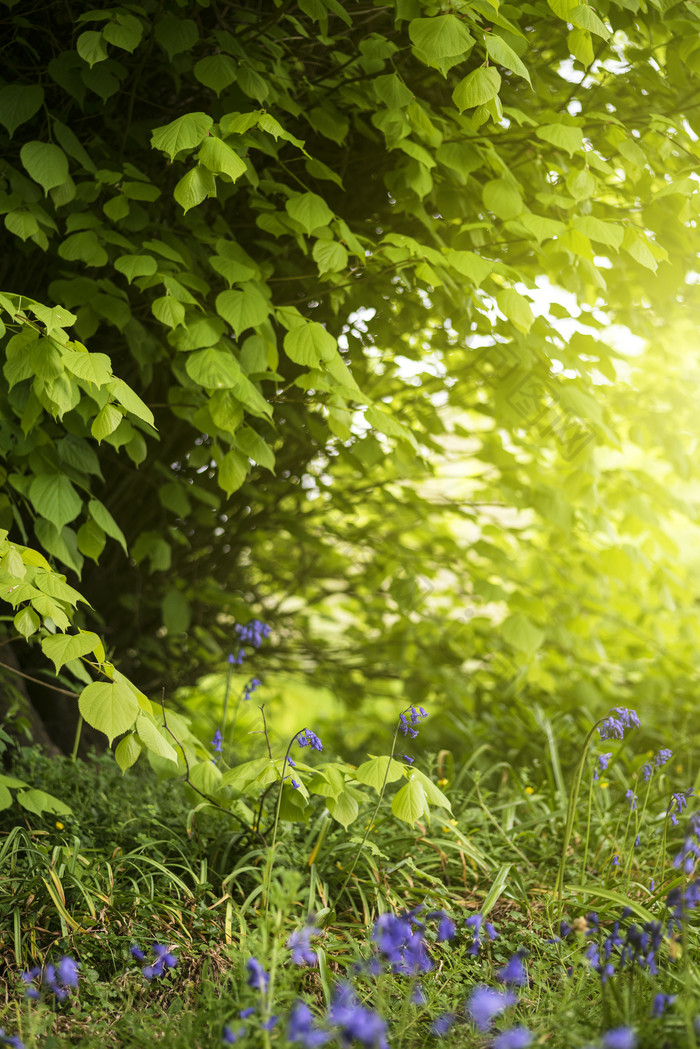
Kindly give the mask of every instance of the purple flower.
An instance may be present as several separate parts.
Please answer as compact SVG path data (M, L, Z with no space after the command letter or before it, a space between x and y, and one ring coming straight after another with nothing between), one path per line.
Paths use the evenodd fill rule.
M666 1011L675 1001L677 996L662 993L658 993L654 998L652 1005L651 1014L653 1017L658 1018L662 1016Z
M224 1025L222 1033L222 1040L228 1044L233 1044L239 1040L245 1033L245 1027L241 1025L235 1030L228 1025Z
M142 961L145 960L145 955L135 943L130 949L130 952L133 958L138 961Z
M168 947L160 944L154 943L152 947L152 951L156 958L155 962L150 965L143 968L142 972L145 978L150 980L156 977L163 976L166 970L175 967L177 963L177 957L169 951Z
M4 1030L5 1029L0 1028L0 1044L10 1046L14 1049L25 1049L24 1043L20 1040L18 1036L7 1035Z
M430 1029L432 1033L439 1036L448 1032L454 1023L454 1015L450 1013L445 1013L435 1019L431 1025Z
M426 1004L427 1000L424 990L420 984L416 984L413 990L411 997L412 1003L421 1006Z
M314 750L323 751L323 746L321 740L314 732L306 728L297 737L297 742L302 747L311 746Z
M412 757L404 754L403 757L404 761L411 765L413 764L415 759Z
M456 927L453 921L444 913L441 917L436 937L437 941L440 942L452 940L456 934Z
M218 753L220 753L222 749L222 735L218 727L210 744L214 750Z
M260 647L263 641L270 635L271 631L270 626L257 619L253 619L245 625L236 624L235 628L235 632L240 642L244 644L250 644L256 649Z
M247 984L253 988L262 992L265 991L269 982L269 976L264 970L260 963L254 958L250 958L247 962L248 977Z
M307 1004L301 1001L297 1001L290 1012L287 1034L289 1041L301 1043L304 1049L315 1049L326 1044L331 1039L331 1034L315 1025L313 1016Z
M593 780L598 780L601 772L606 770L612 758L612 752L599 755L597 759L598 768L594 769L593 776Z
M529 1030L522 1026L518 1026L508 1030L504 1031L494 1038L492 1045L494 1049L525 1049L530 1045L533 1036Z
M614 739L622 739L626 728L640 727L640 721L635 711L627 708L617 707L612 709L607 717L601 721L598 730L601 740Z
M504 967L499 970L496 977L502 982L510 986L527 986L528 982L526 969L523 961L523 957L525 952L521 949L514 954Z
M255 1007L248 1007L239 1011L239 1019L247 1019L256 1012Z
M75 960L69 956L65 956L58 962L58 978L64 987L72 987L74 988L78 986L78 966Z
M269 1018L261 1023L261 1028L268 1031L273 1030L276 1025L278 1021L278 1015L271 1015Z
M632 789L628 789L625 794L625 798L627 799L629 806L631 810L635 810L637 807L637 797Z
M378 1013L361 1005L349 983L344 982L339 985L329 1011L329 1019L340 1027L342 1037L347 1044L355 1040L372 1049L389 1049L387 1038L387 1024Z
M483 1032L489 1028L494 1018L517 1001L514 993L510 991L501 992L483 985L475 988L466 1004L467 1011L477 1028Z
M249 700L251 695L261 684L260 679L256 678L251 678L244 687L244 701Z
M288 756L286 760L289 767L293 768L297 767L295 762Z
M602 1044L605 1049L635 1049L637 1042L636 1036L632 1029L627 1027L619 1027L608 1032L603 1035Z
M294 789L299 789L300 785L299 782L292 778L291 780L291 784Z
M482 947L481 932L481 928L483 923L485 933L492 942L497 937L497 933L493 925L488 922L484 923L483 914L477 913L467 918L465 922L465 926L473 930L473 941L468 951L469 954L478 955Z
M426 949L424 938L424 927L417 922L414 911L398 916L387 912L379 917L375 923L372 935L372 940L391 967L392 971L410 974L430 971L433 966Z
M654 763L656 767L660 767L667 763L673 757L673 752L667 748L661 748L654 757Z
M310 941L312 936L319 935L319 930L309 923L301 929L291 934L287 941L286 947L292 951L292 960L295 965L304 965L315 966L318 960L316 953L312 950Z

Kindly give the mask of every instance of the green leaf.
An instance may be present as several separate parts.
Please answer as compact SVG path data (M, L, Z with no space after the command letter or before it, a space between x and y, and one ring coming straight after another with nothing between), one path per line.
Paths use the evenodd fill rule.
M215 301L215 307L218 314L230 325L237 337L248 328L255 327L263 322L272 310L270 304L255 284L249 283L243 285L241 290L229 290L219 293Z
M100 267L106 265L109 259L107 253L99 241L96 234L93 230L86 230L70 236L63 241L58 250L59 256L68 261L81 261L90 266Z
M154 34L157 41L166 51L170 61L176 55L190 50L199 39L199 33L197 25L193 20L185 18L179 18L173 14L168 13L158 20L155 25Z
M77 536L78 548L82 554L92 559L97 563L103 551L106 543L106 537L104 532L94 521L90 520L81 525L78 531Z
M360 782L372 787L379 793L385 780L385 774L387 783L394 782L404 776L404 765L388 756L380 756L369 760L360 765L354 774L354 778Z
M44 100L44 92L42 87L38 85L24 85L9 83L0 90L0 122L8 131L11 139L17 127L30 120L41 107Z
M171 744L166 740L153 719L141 714L136 718L136 730L141 741L146 749L167 760L177 763L177 754Z
M231 147L220 139L209 135L204 141L199 151L198 156L200 163L212 172L228 176L234 183L246 170L246 164Z
M333 218L333 213L323 199L315 193L309 192L302 194L297 194L286 201L285 206L287 212L292 219L300 224L305 231L309 234L320 227L329 225Z
M573 226L586 236L593 240L618 250L622 245L624 234L622 227L614 223L604 221L592 216L575 216L572 221Z
M211 796L215 794L222 787L222 773L210 759L193 765L190 770L190 780L191 784L206 795Z
M501 76L493 66L476 68L457 85L452 95L453 100L459 111L463 112L467 109L485 104L497 96L501 85Z
M588 4L579 4L570 11L568 19L572 24L580 29L590 32L607 41L610 37L610 32L599 17Z
M425 814L429 818L429 807L423 786L414 775L408 781L395 795L392 801L392 811L397 818L412 825Z
M283 346L286 354L294 363L308 367L318 367L322 361L330 359L337 348L336 339L318 322L307 322L293 328L285 334Z
M195 64L193 72L196 79L205 86L216 92L217 96L236 80L237 70L235 62L226 54L218 54L201 59Z
M491 273L493 268L493 263L468 250L451 250L446 253L446 262L461 275L468 278L478 285L482 283Z
M484 206L505 221L511 220L519 215L523 209L523 200L517 187L508 179L500 178L486 182L483 188L482 195Z
M551 124L538 127L535 133L538 138L566 151L571 157L574 153L582 151L583 143L583 133L581 128L563 124Z
M595 58L595 53L592 44L590 33L584 30L577 28L573 28L568 35L568 46L571 53L586 69L592 64Z
M242 375L238 362L231 352L214 348L207 348L188 354L185 364L186 370L191 379L199 385L211 389L222 389L236 387Z
M168 154L172 161L180 150L190 150L198 147L208 133L213 124L212 118L203 112L194 112L183 115L170 123L159 127L153 130L151 138L151 146Z
M96 64L105 60L108 58L108 51L104 41L102 33L98 31L89 30L81 33L76 42L76 49L81 58L88 63L91 68Z
M503 38L493 32L485 34L486 49L490 58L495 62L514 72L531 84L529 72L517 54Z
M63 474L40 474L34 478L30 485L29 496L35 508L40 515L52 523L59 531L67 524L76 518L82 509L82 500L69 479Z
M598 183L594 177L586 166L583 170L572 170L567 177L566 184L568 190L573 199L577 201L584 200L588 200L595 192Z
M171 588L165 595L161 603L161 611L164 625L170 634L186 633L190 626L192 615L191 605L179 590Z
M115 750L115 759L123 774L135 763L140 755L142 748L136 734L131 732L120 741Z
M139 712L139 705L135 695L123 682L94 682L84 688L79 699L79 711L87 723L108 737L110 745L115 737L129 730L132 726Z
M123 420L123 414L115 404L108 403L99 411L92 423L91 428L92 435L99 443L114 432Z
M17 613L14 619L14 624L15 628L19 634L26 638L30 637L41 626L41 620L34 610L28 604Z
M501 311L513 324L518 330L526 334L530 329L534 320L534 316L529 301L513 288L505 288L498 293L496 299L498 307Z
M20 153L20 159L25 169L32 179L41 185L46 195L53 188L61 185L67 180L69 172L68 160L62 149L54 144L36 141L31 141L22 146Z
M347 828L357 817L359 813L359 807L358 803L348 791L344 791L335 798L331 797L327 797L326 802L326 806L332 817L344 827Z
M126 554L127 552L126 540L123 533L111 514L99 500L91 499L88 505L88 511L93 520L101 527L106 534L120 543Z
M173 193L175 201L179 203L185 213L189 210L203 202L206 198L216 196L216 184L214 176L209 170L198 163L176 184Z
M464 25L454 14L443 14L430 17L413 18L409 23L409 38L420 53L420 57L430 65L439 68L443 59L461 55L470 50L474 42Z
M112 378L111 360L106 354L83 351L65 350L62 355L61 360L66 369L79 378L100 387Z
M115 20L107 23L102 34L105 40L114 46L131 53L137 48L143 35L143 27L138 18L125 12L118 12Z
M236 431L236 444L239 450L249 457L255 462L274 473L275 457L270 447L257 432L250 427L245 426Z
M236 451L229 451L224 456L219 464L218 477L218 484L229 496L239 489L244 482L249 472L249 463L247 457Z
M339 272L346 268L348 261L348 253L344 246L337 241L320 239L315 242L311 253L318 267L319 274Z
M444 808L448 811L452 811L450 801L431 779L419 770L414 768L411 772L422 785L429 804Z
M121 379L112 377L107 384L107 388L111 395L126 409L128 413L135 416L153 427L155 421L152 411L138 395Z
M151 255L141 254L134 254L132 255L123 255L116 258L114 265L116 270L126 276L129 283L135 278L141 276L151 276L157 272L157 264L155 259Z
M56 815L72 815L72 809L67 805L47 792L34 788L17 792L16 800L22 807L36 815L43 815L46 811Z
M99 637L95 633L88 631L81 631L74 635L64 634L57 634L42 640L41 645L43 652L54 664L57 674L63 665L71 660L79 658L92 652L101 644Z
M171 328L174 328L180 325L184 325L185 317L185 306L171 295L166 295L158 298L153 301L151 308L153 315L163 324Z
M516 613L505 620L501 627L502 637L515 649L524 653L531 655L540 647L545 637L545 633L539 628L524 614Z

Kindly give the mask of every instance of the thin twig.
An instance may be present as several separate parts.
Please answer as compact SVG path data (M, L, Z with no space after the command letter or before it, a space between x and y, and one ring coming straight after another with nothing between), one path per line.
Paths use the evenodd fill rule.
M79 698L79 693L60 688L42 680L27 674L1 661L0 666L28 680L62 694L76 698Z

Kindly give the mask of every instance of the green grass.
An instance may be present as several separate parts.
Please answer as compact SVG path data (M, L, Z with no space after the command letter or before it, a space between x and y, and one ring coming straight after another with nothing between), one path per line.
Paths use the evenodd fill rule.
M387 1019L391 1049L413 1049L436 1042L429 1025L439 1014L456 1013L456 1024L438 1040L447 1046L490 1045L498 1029L524 1023L538 1042L554 1048L599 1045L604 1032L622 1025L633 1027L641 1047L694 1045L693 1021L700 1009L697 918L692 910L677 934L663 936L654 973L635 964L602 983L585 953L619 921L622 937L633 921L667 920L666 895L689 880L672 862L683 841L685 817L673 828L666 816L670 794L694 784L690 753L676 756L645 784L639 775L648 736L597 743L585 763L564 863L561 899L555 891L567 816L567 796L584 736L571 717L553 724L540 717L540 750L523 732L519 746L499 746L482 735L460 761L457 746L417 759L447 793L453 809L412 827L396 822L385 798L346 889L340 893L374 806L369 795L357 821L346 830L325 815L320 798L310 822L281 824L267 910L262 906L266 848L242 835L228 816L204 805L176 780L162 781L142 763L123 778L109 755L82 762L47 760L37 748L24 749L12 772L70 804L73 817L0 815L0 950L5 966L0 1025L32 1047L167 1045L176 1049L221 1044L223 1024L239 1025L238 1010L255 1007L240 1045L286 1046L286 1017L299 996L320 1015L343 977L353 980L360 998ZM415 981L401 974L361 975L354 968L372 956L371 927L380 913L421 906L448 911L458 927L454 941L428 945L435 967L421 979L425 1003L410 1002ZM498 986L497 973L517 949L525 951L529 985L518 989L518 1003L487 1032L478 1033L465 1017L464 1004L476 985ZM45 964L67 954L80 961L79 989L64 1002L24 1002L21 972L28 966ZM285 942L311 912L323 916L317 968L293 966ZM129 951L134 942L147 952L153 942L166 944L179 956L176 968L148 983ZM480 911L500 934L475 957L464 919ZM247 984L246 960L255 956L272 977L272 992L264 996ZM660 1019L649 1015L658 992L678 996ZM590 779L595 754L615 755L598 782ZM596 911L605 933L594 938L583 916ZM579 928L554 943L560 916ZM624 794L632 786L638 796L638 809L630 810ZM272 1011L281 1018L274 1030L259 1025Z

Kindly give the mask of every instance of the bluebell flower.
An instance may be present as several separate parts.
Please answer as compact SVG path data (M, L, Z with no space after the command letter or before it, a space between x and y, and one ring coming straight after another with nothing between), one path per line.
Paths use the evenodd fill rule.
M18 1036L5 1034L4 1029L0 1028L0 1044L10 1046L14 1049L25 1049L24 1043L20 1039Z
M432 1034L439 1036L448 1032L453 1025L455 1018L453 1014L449 1013L444 1013L435 1019L431 1025L430 1029Z
M466 927L473 931L473 941L468 951L470 955L478 955L482 946L481 932L482 924L485 933L492 942L498 935L494 926L489 922L484 922L483 914L477 913L467 918L465 922Z
M260 679L256 678L251 678L244 687L244 701L248 701L251 695L262 683Z
M614 855L611 862L613 866L617 866L620 864L620 860L618 855Z
M299 782L292 778L291 780L291 784L294 789L299 789L300 785Z
M634 846L635 850L636 849L640 848L641 844L640 836L638 834L635 839Z
M656 767L661 767L670 761L674 753L668 748L661 748L654 757L654 763Z
M492 1045L492 1049L525 1049L532 1041L533 1035L528 1029L522 1026L518 1026L502 1032L494 1038Z
M210 744L214 750L218 753L220 753L222 749L222 735L218 727L215 732L214 736Z
M33 968L21 974L21 977L25 984L25 997L32 999L40 999L40 994L37 988L33 986L33 982L39 975L40 977L42 971L40 967L33 967Z
M268 1031L273 1030L276 1025L278 1021L278 1015L272 1015L266 1020L261 1022L261 1028Z
M645 762L641 769L642 779L646 782L650 779L653 773L654 769L651 762Z
M640 727L640 721L635 711L627 708L617 707L612 709L607 717L601 721L598 730L601 740L614 739L622 739L626 728L631 728Z
M144 961L146 957L144 953L137 945L133 944L130 949L130 952L133 958L138 961Z
M598 780L602 771L606 770L612 758L612 751L598 756L597 761L598 767L594 769L593 776L593 780Z
M315 966L318 960L316 954L311 947L311 937L318 935L320 931L311 924L307 923L302 929L298 930L291 934L286 943L287 948L292 951L292 960L295 965L304 965Z
M317 1049L327 1043L332 1037L331 1033L319 1028L316 1024L311 1011L307 1004L301 1001L297 1001L291 1010L289 1020L287 1034L289 1041L299 1043L306 1049Z
M321 740L314 732L306 728L297 737L297 742L302 747L311 746L314 750L323 751L323 746Z
M236 623L235 632L240 642L250 644L256 649L260 647L263 641L270 635L271 630L270 626L257 619L253 619L244 625Z
M295 762L288 756L286 760L289 767L293 768L297 767Z
M433 967L425 945L423 928L416 920L415 913L407 912L399 916L389 913L382 914L376 919L371 938L394 972L413 974L430 971Z
M421 1006L425 1005L427 1001L425 993L420 983L417 983L414 988L411 995L411 999L412 1003Z
M340 1027L342 1039L349 1044L355 1040L372 1049L389 1049L387 1038L387 1024L378 1013L361 1005L350 984L343 981L339 986L333 999L328 1013L330 1021Z
M241 1024L235 1031L230 1025L224 1025L222 1033L222 1040L227 1044L233 1044L239 1040L245 1033L245 1027Z
M75 960L68 956L63 956L58 963L58 977L63 986L76 988L78 985L78 966Z
M167 946L156 943L152 945L152 951L156 958L155 962L150 965L143 968L142 972L145 978L150 980L156 977L163 976L166 970L175 967L177 963L177 957L170 952Z
M248 1007L239 1011L238 1015L240 1019L247 1019L256 1012L255 1007Z
M656 1018L661 1017L676 1000L677 996L659 993L654 998L651 1010L651 1015Z
M456 934L456 927L453 921L445 914L443 914L440 921L436 937L437 941L440 942L452 940Z
M405 762L411 765L413 764L415 759L413 757L403 754L403 758Z
M527 986L528 982L527 974L523 959L525 951L520 948L497 973L498 980L510 986Z
M602 1042L604 1049L635 1049L637 1043L637 1039L633 1029L626 1027L619 1027L608 1032L603 1035Z
M467 1012L477 1028L483 1032L489 1028L494 1018L517 1001L514 993L510 991L500 991L481 985L474 989L466 1004Z
M260 963L255 958L251 958L246 962L248 973L247 984L253 988L262 992L266 991L269 981L269 976L264 970Z
M637 809L637 797L632 789L628 789L625 794L625 798L627 799L630 809L633 810Z
M682 867L685 873L689 875L693 872L697 859L700 858L700 812L695 812L689 817L688 826L683 846L680 853L677 854L673 861L675 867Z

